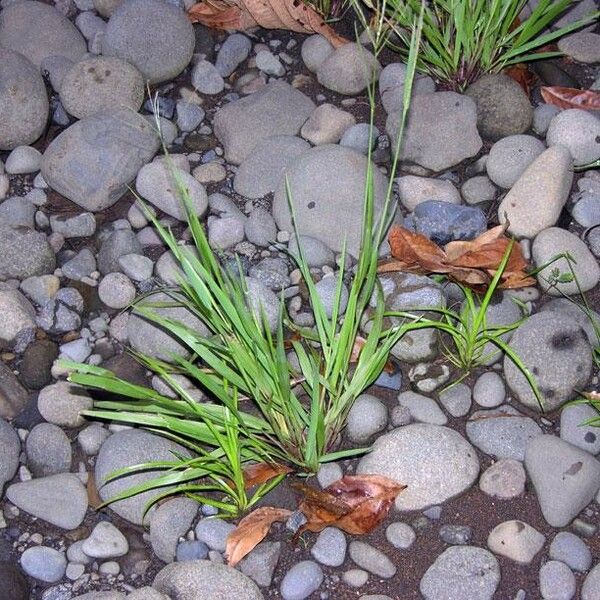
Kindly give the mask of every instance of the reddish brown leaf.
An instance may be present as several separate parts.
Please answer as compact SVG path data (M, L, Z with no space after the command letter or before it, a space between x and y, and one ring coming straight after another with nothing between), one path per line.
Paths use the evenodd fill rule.
M256 463L245 468L243 472L245 487L247 489L266 482L278 476L292 472L293 469L285 465L274 463Z
M189 8L188 15L192 22L199 22L207 26L224 29L234 29L243 30L258 26L268 29L281 29L304 33L318 33L327 38L335 48L344 44L349 41L340 36L328 25L324 21L322 16L304 2L295 0L205 0Z
M395 226L390 231L389 240L394 259L379 266L378 272L403 271L424 274L436 273L445 274L451 279L479 291L485 290L495 273L508 249L510 241L504 234L504 226L499 226L487 231L472 241L452 241L442 249L424 235L409 231L402 227ZM529 286L536 282L524 272L527 264L522 255L519 244L513 244L510 256L499 283L499 288L512 288Z
M360 475L358 476L346 476L330 485L322 491L307 486L295 487L302 490L304 497L298 507L308 519L304 528L317 533L330 524L352 534L365 534L371 531L385 519L396 496L407 487L388 478L377 475Z
M228 535L226 543L226 554L229 566L234 566L252 550L256 545L262 541L267 534L272 524L277 521L282 521L288 518L292 511L283 508L265 507L260 507L241 519L236 528Z
M504 69L504 73L516 81L523 89L528 97L530 96L532 84L536 81L536 76L529 69L527 65L523 63L518 63L520 64L513 65Z
M541 94L545 102L556 106L563 109L569 109L576 108L588 110L600 110L600 91L594 90L580 90L575 88L571 88L556 86L546 86L541 88Z

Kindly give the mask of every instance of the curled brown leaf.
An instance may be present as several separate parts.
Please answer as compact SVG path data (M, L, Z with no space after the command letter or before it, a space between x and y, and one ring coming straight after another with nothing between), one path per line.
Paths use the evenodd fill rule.
M280 475L284 475L293 471L289 466L276 463L255 463L244 468L243 473L245 488L248 489L266 482Z
M255 510L242 519L240 521L235 529L228 535L226 543L226 554L229 566L234 566L262 541L267 534L272 524L277 521L282 521L288 518L292 511L283 508L267 507L262 507Z
M541 94L545 102L556 106L563 109L569 109L576 108L588 110L600 110L600 91L596 90L583 90L572 88L557 86L545 86L541 88Z

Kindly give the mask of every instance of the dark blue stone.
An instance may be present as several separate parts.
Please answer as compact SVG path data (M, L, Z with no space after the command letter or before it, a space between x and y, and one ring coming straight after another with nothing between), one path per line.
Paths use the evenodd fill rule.
M204 559L208 556L209 548L204 542L196 540L197 541L186 541L178 543L176 550L176 561L200 560Z
M162 96L158 96L156 99L156 107L158 111L159 116L169 119L173 117L175 109L175 101L170 98ZM153 114L155 107L153 98L149 98L144 104L144 108Z
M443 245L455 240L472 240L487 229L487 219L485 214L480 208L453 204L447 202L428 200L418 205L413 212L404 221L405 227L424 235L439 245Z

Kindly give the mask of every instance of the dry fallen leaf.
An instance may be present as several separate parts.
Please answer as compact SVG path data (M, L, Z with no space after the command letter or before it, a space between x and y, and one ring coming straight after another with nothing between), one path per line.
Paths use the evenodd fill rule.
M284 475L293 471L290 467L276 463L257 463L244 468L243 473L245 488L248 489L266 482L280 475Z
M537 77L531 72L525 63L519 63L504 69L504 73L510 77L518 83L529 97L531 92L531 88Z
M382 264L378 269L380 273L402 271L420 274L428 274L432 273L445 274L451 279L479 291L484 291L491 281L511 242L504 234L504 226L498 226L485 232L472 241L452 241L442 248L423 235L396 225L390 230L389 239L393 260ZM536 283L525 271L527 265L518 244L513 244L510 256L499 283L500 288L513 288L530 286Z
M377 475L361 475L357 476L346 476L330 485L322 491L302 484L293 484L304 496L298 508L306 516L307 522L300 531L307 529L314 532L320 531L327 526L332 525L351 534L364 534L370 532L385 519L397 495L407 487L385 477Z
M234 566L262 541L267 534L272 524L277 521L282 521L288 518L292 511L282 508L266 507L262 507L255 510L242 519L241 519L236 528L228 535L226 543L226 554L229 566Z
M192 22L199 22L209 27L231 30L244 30L258 26L268 29L281 29L304 33L318 33L324 36L335 48L345 44L348 40L339 35L328 25L324 21L321 15L301 0L205 0L192 6L188 12L188 16Z
M590 110L600 110L600 91L594 90L582 90L574 88L555 86L546 86L541 88L541 94L545 102L556 106L563 109L570 109L574 108Z

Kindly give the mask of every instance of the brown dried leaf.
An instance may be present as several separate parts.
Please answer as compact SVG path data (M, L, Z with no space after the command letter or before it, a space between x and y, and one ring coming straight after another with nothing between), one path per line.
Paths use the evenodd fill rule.
M267 534L272 524L277 521L282 521L288 518L292 511L283 508L265 507L260 507L241 519L236 528L228 535L226 545L226 554L229 566L234 566L252 550L256 545L262 541Z
M504 234L505 226L498 226L485 232L472 241L454 241L441 248L422 234L416 233L399 226L393 226L389 235L390 244L394 261L387 262L379 266L378 272L403 271L421 274L439 273L446 274L453 280L479 291L485 290L492 279L511 242ZM532 285L536 281L524 272L527 265L518 244L514 244L510 256L499 283L500 288L514 288Z
M257 26L267 29L281 29L304 33L318 33L326 37L334 47L338 47L348 42L345 38L341 37L328 25L324 21L322 16L304 2L296 0L205 0L189 8L188 15L192 22L199 22L207 26L224 29L235 29L242 30ZM221 18L218 13L224 13Z
M582 90L574 88L555 86L546 86L541 88L541 94L545 102L556 106L563 109L567 109L576 108L588 110L600 110L600 91L594 90Z
M504 69L504 73L517 82L525 92L528 97L530 96L532 85L536 80L536 76L529 69L525 63L521 63L510 66Z
M388 478L377 475L360 475L358 476L346 476L330 485L322 491L317 490L308 486L296 487L304 492L304 497L300 504L299 508L307 518L307 522L303 529L317 532L329 525L333 525L351 534L364 534L370 532L385 519L396 496L407 487Z
M245 488L248 489L266 482L278 476L292 472L294 470L287 466L276 463L257 463L244 468L243 472Z

